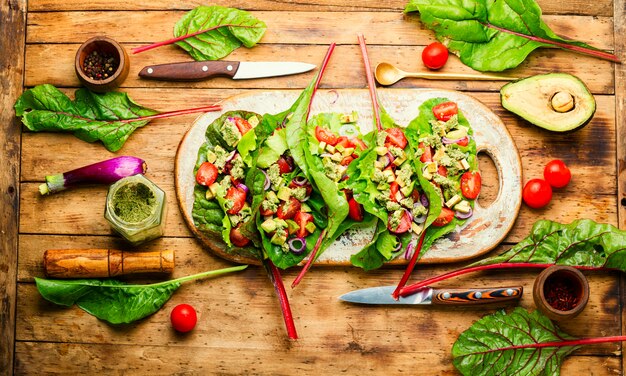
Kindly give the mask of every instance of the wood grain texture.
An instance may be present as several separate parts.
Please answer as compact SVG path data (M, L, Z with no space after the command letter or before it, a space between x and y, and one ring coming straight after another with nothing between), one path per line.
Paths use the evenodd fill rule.
M19 175L20 167L20 124L14 117L13 104L22 91L24 59L24 36L26 21L26 1L20 0L0 1L0 19L4 34L0 41L0 101L0 137L0 160L2 164L0 171L0 374L10 375L13 371L15 317L16 311L16 286L18 235Z

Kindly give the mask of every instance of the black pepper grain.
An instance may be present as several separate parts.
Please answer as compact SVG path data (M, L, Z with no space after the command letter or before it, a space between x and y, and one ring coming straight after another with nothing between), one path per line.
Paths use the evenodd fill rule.
M112 55L97 51L92 51L85 59L83 65L83 71L88 77L94 80L102 80L106 79L110 76L117 70L119 63Z

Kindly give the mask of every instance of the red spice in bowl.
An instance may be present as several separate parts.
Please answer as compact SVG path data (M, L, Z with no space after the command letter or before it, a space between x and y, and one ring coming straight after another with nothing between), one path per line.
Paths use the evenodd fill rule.
M584 275L577 269L567 266L551 266L543 271L536 279L533 289L533 299L538 309L552 320L561 320L574 317L582 311L587 303L589 295L589 288L588 283Z

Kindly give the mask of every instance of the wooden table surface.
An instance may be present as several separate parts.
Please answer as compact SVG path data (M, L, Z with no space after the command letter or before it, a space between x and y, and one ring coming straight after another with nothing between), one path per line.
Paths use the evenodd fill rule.
M339 303L337 296L352 289L398 282L403 270L395 268L366 273L355 268L314 267L299 288L288 291L300 340L287 340L278 301L263 269L254 266L238 274L184 285L158 313L131 325L110 326L75 307L65 309L42 300L32 280L42 274L42 253L49 248L129 248L113 234L103 216L106 186L82 188L48 197L40 197L37 188L46 174L65 171L117 155L135 155L148 161L148 176L167 192L169 209L165 237L143 246L141 250L176 249L175 277L232 265L206 252L192 236L181 217L175 197L173 168L177 144L197 115L155 121L134 133L120 152L112 155L100 144L88 144L70 135L24 132L11 107L24 88L50 82L69 94L79 85L72 68L75 51L81 42L103 32L128 48L168 38L177 19L199 3L195 1L97 1L7 0L0 3L0 22L4 36L0 40L0 164L0 372L7 374L297 374L456 374L449 354L456 337L476 320L494 310L470 309L361 307ZM526 236L536 219L549 219L565 222L584 217L625 228L626 182L624 178L626 68L608 62L559 50L542 49L533 53L513 74L523 76L558 71L575 74L587 84L597 100L597 111L590 125L570 135L551 134L519 119L499 106L499 82L451 82L410 79L394 85L403 88L431 87L460 90L475 96L501 117L516 142L523 164L523 180L541 176L544 163L559 157L569 165L575 178L567 188L557 192L548 208L534 211L524 205L510 234L494 252L502 251ZM298 60L319 64L330 42L338 43L321 88L366 88L366 82L355 33L365 32L373 65L385 59L407 70L422 70L420 55L424 46L435 40L432 32L424 29L416 15L403 15L404 0L334 0L272 1L219 0L215 3L249 10L269 25L261 44L252 49L240 48L227 58L234 60ZM138 80L137 73L144 65L190 60L180 49L170 46L131 56L131 72L121 88L140 104L163 111L211 104L239 93L280 89L302 90L311 79L313 73L279 78L241 81L218 79L189 84ZM623 0L539 0L546 21L555 32L611 51L626 60L626 5ZM624 277L618 273L589 274L591 302L578 318L561 326L578 337L624 335ZM563 375L624 375L621 343L583 347L563 362ZM500 271L458 278L440 286L523 285L526 291L520 306L534 310L530 291L537 272ZM169 323L169 311L179 303L191 303L199 313L198 326L188 335L176 335ZM494 199L497 190L493 163L481 157L484 179L483 205ZM412 278L422 279L464 264L418 267ZM453 56L444 70L452 72L470 71ZM285 281L292 281L298 270L284 272Z

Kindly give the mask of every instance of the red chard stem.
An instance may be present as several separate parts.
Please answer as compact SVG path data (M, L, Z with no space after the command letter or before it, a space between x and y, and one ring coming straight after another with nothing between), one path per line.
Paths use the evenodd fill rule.
M398 285L392 294L392 297L397 300L398 300L401 291L407 283L408 279L412 272L415 266L420 254L425 236L426 232L426 229L424 229L421 234L416 250L413 255L400 281ZM407 246L411 247L412 243Z
M336 45L335 43L331 43L324 58L319 72L316 80L314 86L307 110L307 122L310 111L313 99L318 89L322 79L323 75L328 64L331 56L334 50Z
M219 105L213 105L209 106L206 106L195 108L173 111L160 113L153 115L121 120L116 120L116 122L125 123L130 123L140 121L158 119L163 118L167 118L182 115L189 114L201 112L206 112L221 111L222 107Z
M264 265L273 284L279 300L287 332L290 339L297 339L298 337L290 306L281 275L277 267L273 264L271 260L267 259L263 261Z
M484 351L486 353L490 352L512 350L528 348L537 348L556 347L577 346L593 344L616 342L626 341L626 336L614 336L610 337L588 338L581 339L554 342L536 343L512 346L490 350Z
M326 234L326 229L324 229L318 238L314 247L310 254L308 259L305 265L292 283L291 287L294 288L300 283L304 276L311 266L316 257L317 253L322 241Z
M379 105L377 96L375 83L371 69L365 41L363 34L358 34L357 36L360 46L365 68L367 81L370 95L372 101L376 124L377 130L380 131L382 130L382 125L380 116Z

